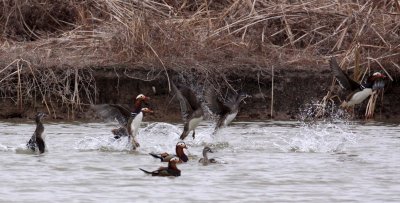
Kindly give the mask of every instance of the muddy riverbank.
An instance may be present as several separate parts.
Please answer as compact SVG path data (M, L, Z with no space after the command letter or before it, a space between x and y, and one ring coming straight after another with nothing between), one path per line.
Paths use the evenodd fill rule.
M216 75L207 77L196 71L190 73L184 72L169 72L168 76L162 71L157 75L147 81L143 80L143 76L151 74L148 69L136 70L105 68L93 69L92 75L93 79L93 97L90 101L83 97L79 99L80 103L73 105L60 101L48 99L45 103L41 100L26 102L22 107L16 102L10 99L4 98L0 100L0 119L21 118L30 118L38 111L48 112L52 119L63 120L93 120L98 118L89 108L91 102L95 104L126 104L132 107L135 96L141 93L151 97L149 105L156 113L145 115L145 121L180 121L179 103L168 92L168 78L193 89L201 100L205 90L211 88L217 89L224 93L231 93L232 89L250 94L253 98L246 99L246 103L242 103L240 112L237 117L237 121L274 119L285 120L298 120L307 106L321 100L330 88L332 79L329 67L325 64L316 71L308 68L286 69L274 70L274 77L272 77L272 69L265 68L261 70L244 68L243 70L237 69L230 74L225 72L224 77ZM382 100L378 101L375 118L379 120L400 119L400 89L397 83L391 83L388 87ZM355 109L355 119L363 119L367 101ZM220 82L218 87L212 82L226 80L228 83ZM333 100L338 106L340 102L337 98ZM273 86L273 101L272 99L272 78L274 78ZM338 95L343 98L343 94ZM271 117L271 107L273 113ZM85 95L83 91L81 95Z

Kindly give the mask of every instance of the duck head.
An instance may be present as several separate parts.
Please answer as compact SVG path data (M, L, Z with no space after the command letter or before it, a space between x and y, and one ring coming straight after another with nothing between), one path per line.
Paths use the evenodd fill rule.
M146 101L150 100L150 97L148 97L143 94L139 94L136 98L137 102L138 100L141 101Z
M187 149L187 147L185 143L186 142L180 141L176 144L176 148Z
M204 146L203 153L214 153L210 147L206 146L205 148Z
M372 76L375 80L381 78L379 79L383 79L387 77L387 76L383 74L380 72L375 72Z
M38 122L42 120L42 119L47 117L47 115L46 114L42 112L38 112L35 117L36 122Z
M169 169L173 169L178 170L176 166L177 163L181 162L180 158L178 157L174 157L170 159L168 163L168 167Z
M170 159L169 162L170 163L179 163L180 161L181 160L177 157L174 157Z
M369 78L368 76L367 83L372 83L378 80L382 80L386 78L387 76L383 74L380 72L377 72L373 73Z
M139 94L136 98L135 104L135 108L138 112L140 108L141 109L143 101L145 104L149 99L150 101L150 97L148 97L143 94Z
M152 113L155 112L150 109L150 108L144 107L146 108L142 108L141 111L147 113Z

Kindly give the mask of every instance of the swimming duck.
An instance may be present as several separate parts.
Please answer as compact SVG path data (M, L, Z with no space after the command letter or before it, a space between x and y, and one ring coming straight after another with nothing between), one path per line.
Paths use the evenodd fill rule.
M195 138L195 129L203 119L203 111L200 104L192 90L186 87L182 87L178 89L172 81L171 83L172 89L174 93L175 93L180 104L181 112L182 117L184 121L184 130L180 136L180 139L183 140L186 138L190 131L193 131L192 137Z
M362 102L372 94L373 90L383 89L385 85L385 81L383 80L387 77L385 75L379 72L376 72L366 80L360 84L352 79L345 73L343 71L339 66L335 58L333 56L330 60L330 67L335 77L339 84L343 89L352 91L345 99L340 106L343 108L348 108L353 106Z
M213 153L213 152L210 147L206 146L205 146L203 150L203 158L200 158L199 163L202 163L204 165L208 165L210 163L217 163L217 162L214 158L208 159L207 153Z
M157 170L151 172L140 168L139 169L147 174L151 174L153 176L174 176L176 177L181 175L181 171L177 168L176 164L180 162L180 160L178 157L174 157L170 159L168 163L168 167L161 167Z
M176 156L180 158L181 161L186 162L188 161L188 156L184 153L184 149L188 149L187 148L186 144L182 141L179 141L176 145L176 150L175 148L176 154L177 155L171 155L165 152L160 154L148 153L155 158L159 158L161 161L162 162L167 162L172 158Z
M36 127L35 131L30 139L27 143L26 146L33 151L36 151L37 148L41 154L45 152L45 143L42 137L42 133L44 132L44 127L41 121L46 115L45 113L40 112L38 113L37 113L35 117Z
M232 98L224 102L217 96L215 91L207 91L205 97L207 104L211 111L219 116L214 132L215 133L219 128L224 127L230 124L236 116L238 114L239 108L240 103L250 96L244 93L235 94Z
M143 112L148 113L154 112L148 108L142 108L142 103L150 99L142 94L137 96L134 109L132 112L122 105L112 104L95 105L91 107L98 113L98 114L104 118L110 119L117 120L120 126L119 128L111 130L116 140L123 136L128 136L132 143L133 148L139 147L140 145L136 139L137 134L141 124L143 117Z

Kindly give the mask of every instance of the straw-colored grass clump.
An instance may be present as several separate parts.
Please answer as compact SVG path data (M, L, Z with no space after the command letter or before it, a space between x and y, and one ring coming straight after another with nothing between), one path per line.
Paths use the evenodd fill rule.
M340 58L342 67L354 67L354 74L359 78L371 68L379 68L386 71L394 77L393 72L399 72L400 68L400 6L398 0L363 0L353 1L331 0L312 0L308 1L288 0L227 0L223 1L201 0L60 0L8 0L0 2L0 65L0 95L21 104L38 96L44 101L57 100L73 106L83 101L88 102L93 101L95 89L91 68L101 67L124 68L146 68L151 71L160 73L169 69L184 72L192 68L205 77L214 74L218 76L244 68L268 72L273 65L276 69L283 68L318 68L329 57L334 55Z

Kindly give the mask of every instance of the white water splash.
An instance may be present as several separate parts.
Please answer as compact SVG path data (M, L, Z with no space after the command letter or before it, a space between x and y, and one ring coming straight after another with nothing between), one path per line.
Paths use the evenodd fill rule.
M284 151L299 152L344 152L347 144L356 142L356 137L349 128L349 124L344 122L337 123L329 122L317 122L310 125L303 125L299 127L298 131L294 136L286 137L281 137L281 142L274 142L273 144L280 149Z
M86 137L80 140L76 143L76 149L82 151L89 151L93 150L108 151L128 151L132 148L131 144L128 139L128 137L120 137L122 138L115 140L110 134L110 137L106 136L98 137Z

